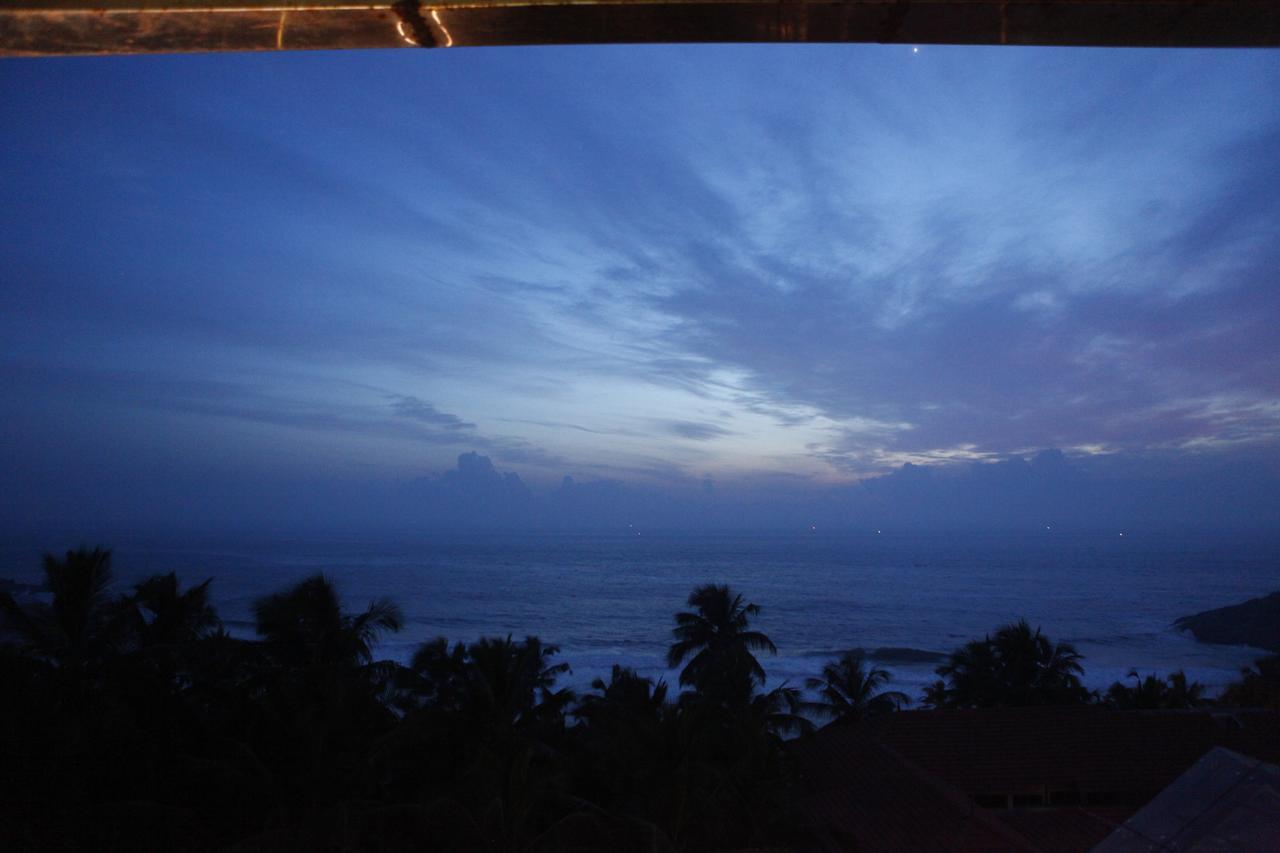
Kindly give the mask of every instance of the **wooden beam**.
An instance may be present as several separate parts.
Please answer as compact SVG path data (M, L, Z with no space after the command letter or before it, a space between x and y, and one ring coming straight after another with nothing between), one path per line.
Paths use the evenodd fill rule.
M844 42L1177 47L1280 46L1280 0L567 0L462 0L450 2L320 0L263 2L256 0L0 0L0 55L118 54L125 53L661 42Z

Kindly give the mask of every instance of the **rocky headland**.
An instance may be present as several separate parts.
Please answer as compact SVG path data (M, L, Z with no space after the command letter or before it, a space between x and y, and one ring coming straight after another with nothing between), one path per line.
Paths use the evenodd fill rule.
M1173 623L1176 629L1189 631L1200 642L1216 644L1246 645L1280 653L1280 591L1265 596L1248 600L1243 603L1210 610L1179 618Z

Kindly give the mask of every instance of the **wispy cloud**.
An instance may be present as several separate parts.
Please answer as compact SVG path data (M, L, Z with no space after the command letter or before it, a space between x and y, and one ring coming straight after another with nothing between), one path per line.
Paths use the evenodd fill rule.
M396 395L391 398L391 409L398 416L445 429L457 431L463 430L470 431L475 429L475 424L465 421L453 414L439 411L435 406L414 396Z
M712 423L676 420L659 422L659 427L670 434L682 438L698 441L705 441L716 438L732 435L733 431Z
M0 95L24 121L12 128L0 177L13 203L0 208L0 355L11 391L4 405L36 456L143 434L173 439L175 417L201 434L198 452L231 466L248 447L306 433L330 460L348 455L380 472L445 469L462 450L478 450L534 481L570 472L637 482L730 484L765 477L852 482L905 464L954 465L1061 447L1083 457L1271 449L1280 429L1280 292L1274 274L1280 267L1280 57L1267 53L934 50L903 65L891 51L798 51L647 49L645 64L627 49L584 51L513 52L439 63L430 92L407 91L394 106L367 93L410 66L396 56L293 57L272 67L277 86L259 87L259 67L225 58L10 67ZM89 400L121 418L66 418ZM269 479L270 453L242 465ZM322 85L326 99L295 97Z

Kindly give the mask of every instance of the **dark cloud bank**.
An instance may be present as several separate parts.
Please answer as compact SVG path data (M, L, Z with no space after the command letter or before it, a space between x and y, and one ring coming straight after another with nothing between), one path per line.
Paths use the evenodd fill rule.
M165 500L131 501L108 490L86 490L75 506L62 506L52 515L71 535L114 535L120 532L257 531L346 533L496 531L598 532L669 531L781 532L817 528L823 531L1008 531L1041 529L1105 531L1273 531L1280 528L1280 471L1256 456L1221 452L1193 457L1128 456L1070 457L1052 450L1002 461L928 466L906 465L888 474L851 484L820 484L799 476L775 475L720 482L705 476L653 486L600 479L580 481L566 475L554 488L535 488L476 452L462 453L453 469L392 485L324 482L266 487L250 483L173 481ZM2 522L9 530L47 532L39 515L10 508Z
M404 486L400 503L404 521L429 527L576 530L676 529L783 530L819 525L826 529L1033 529L1044 525L1081 529L1274 529L1280 522L1280 477L1274 467L1250 458L1222 453L1197 458L1146 456L1072 458L1051 449L1028 458L1013 457L1003 461L925 467L907 464L889 474L848 485L822 485L796 476L757 477L718 483L708 476L658 487L607 480L578 481L568 476L554 489L534 491L515 474L498 471L487 457L472 453L461 454L456 468Z

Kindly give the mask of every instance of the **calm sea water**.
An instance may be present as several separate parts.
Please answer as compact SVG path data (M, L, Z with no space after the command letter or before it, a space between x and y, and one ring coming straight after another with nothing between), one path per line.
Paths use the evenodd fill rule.
M253 600L321 570L336 581L349 609L363 608L373 596L391 596L406 615L406 630L383 643L382 656L406 659L418 643L437 636L469 641L485 635L537 635L560 646L573 671L569 684L582 688L616 662L674 681L662 662L673 618L697 583L726 582L763 608L757 624L775 640L780 654L763 660L773 683L799 683L842 648L902 647L945 652L1010 620L1024 616L1054 639L1070 641L1086 656L1086 682L1102 688L1131 669L1161 673L1181 668L1216 691L1261 653L1254 649L1203 645L1171 629L1175 617L1280 590L1280 540L1044 532L1036 535L565 536L464 536L395 542L351 539L113 543L120 588L152 573L175 571L189 584L212 576L215 604L233 630L249 635ZM13 544L0 551L0 577L39 580L39 550ZM895 685L915 696L931 677L932 664L890 665Z

